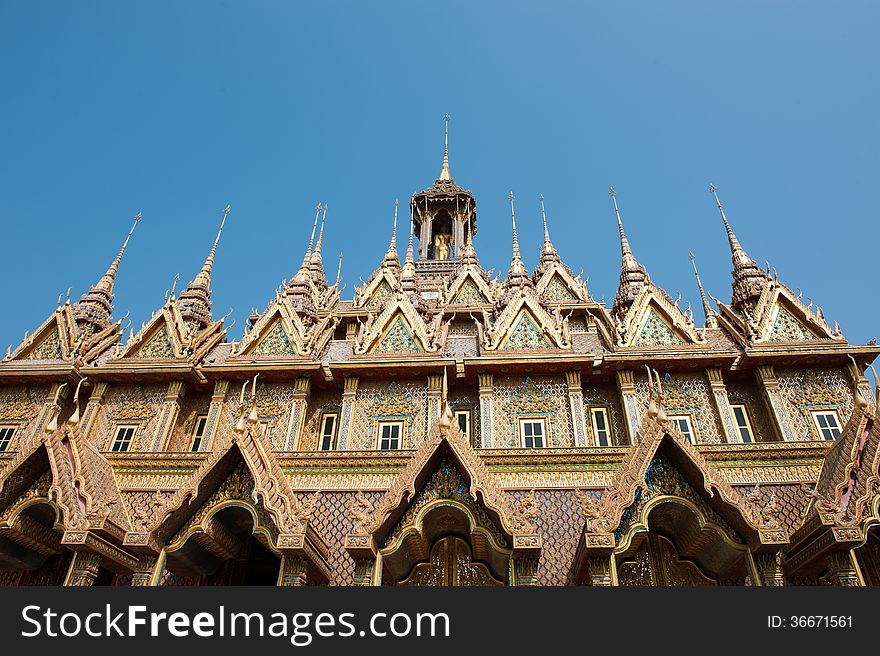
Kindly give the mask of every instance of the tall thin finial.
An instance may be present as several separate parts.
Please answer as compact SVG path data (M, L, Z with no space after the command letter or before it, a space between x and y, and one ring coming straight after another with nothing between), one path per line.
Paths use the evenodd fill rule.
M624 231L617 201L616 200L616 192L612 185L609 192L613 202L616 216L618 222L622 257L632 257L632 251Z
M323 235L325 224L328 206L326 203L321 206L322 211L322 215L318 238L311 258L321 260L321 251Z
M445 113L444 119L445 123L444 152L443 161L439 178L441 180L452 180L449 167L448 148L448 138L449 114Z
M743 258L747 259L743 250L729 223L717 194L717 189L713 183L710 183L709 190L713 195L724 224L728 237L730 248L734 258L743 259Z
M701 281L693 253L689 251L688 255L692 264L698 286L700 296L706 324L707 327L715 327L715 314L710 306Z
M394 208L393 230L392 233L391 243L396 249L396 235L397 227L398 207L399 203L398 199L395 199Z
M541 193L540 198L541 210L543 222L544 238L545 246L550 244L550 239L544 203L544 197Z
M192 284L199 284L207 288L210 284L210 275L212 270L217 247L227 218L231 211L231 207L227 205L223 212L223 216L218 231L207 258L201 270Z
M340 252L339 257L338 263L337 274L336 278L335 285L338 289L341 277L341 270L343 259L343 252Z
M512 230L513 250L513 260L521 260L515 217L515 196L511 190L509 193L509 199L511 207Z
M414 232L414 211L411 204L411 219L409 229L409 233L407 249L405 260L406 263L411 263L414 259L414 248L413 244Z
M303 262L303 266L305 266L309 260L313 250L315 234L317 228L318 220L322 207L321 203L319 201L316 206L316 212L309 242L305 256Z
M96 288L109 293L112 293L116 275L124 253L126 249L130 239L134 232L138 224L142 219L142 215L139 211L134 220L132 226L123 243L117 255L112 262L107 271L97 284Z

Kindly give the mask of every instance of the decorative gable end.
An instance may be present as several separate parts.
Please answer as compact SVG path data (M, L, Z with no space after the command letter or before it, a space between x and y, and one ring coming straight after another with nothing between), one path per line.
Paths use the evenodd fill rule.
M645 315L641 328L632 345L636 346L659 345L673 345L684 344L685 342L673 329L653 308L649 308Z
M293 354L294 350L289 337L282 324L279 318L265 334L251 353L254 355L264 355Z
M552 344L545 336L529 312L525 310L521 312L507 338L503 344L500 350L548 349L552 348Z
M163 322L150 338L146 340L142 346L137 350L133 357L144 359L170 359L176 357L174 351L168 332L167 325Z
M767 341L796 341L817 339L816 335L782 305L777 304L775 316Z
M579 302L580 299L572 292L570 288L558 274L554 274L543 291L542 295L544 299L550 302L561 303L568 303Z
M364 307L371 308L375 308L384 306L388 298L393 294L393 290L390 285L385 279L379 285L365 304Z
M466 306L485 305L489 302L471 278L467 278L462 284L453 297L450 304Z
M64 358L58 329L56 324L46 335L40 342L35 345L25 358L29 360L51 360Z
M386 353L413 352L419 352L423 351L409 328L403 320L402 316L398 315L392 322L385 334L373 350L377 352Z

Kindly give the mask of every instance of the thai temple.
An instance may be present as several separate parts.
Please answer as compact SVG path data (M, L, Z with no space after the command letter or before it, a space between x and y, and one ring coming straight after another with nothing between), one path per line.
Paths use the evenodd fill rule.
M301 238L303 256L278 276L288 276L262 311L253 311L238 342L228 336L229 322L212 311L212 273L223 265L222 224L182 291L168 293L138 331L114 310L114 285L126 272L125 249L136 248L139 216L107 271L75 302L63 301L0 362L0 585L197 586L201 585L502 586L880 585L880 441L875 393L865 375L880 346L851 344L812 301L808 304L737 239L713 185L705 209L730 247L731 293L720 300L705 292L692 256L702 317L669 296L640 262L638 244L624 231L620 199L612 190L606 219L619 227L619 289L610 305L593 297L585 281L561 258L551 238L553 222L545 216L539 262L533 271L525 266L517 233L516 199L510 194L511 257L508 271L493 278L479 262L477 198L454 181L450 167L448 139L437 181L411 196L406 250L398 251L397 211L387 250L352 298L341 299L338 268L328 279L322 252L327 208L319 205Z

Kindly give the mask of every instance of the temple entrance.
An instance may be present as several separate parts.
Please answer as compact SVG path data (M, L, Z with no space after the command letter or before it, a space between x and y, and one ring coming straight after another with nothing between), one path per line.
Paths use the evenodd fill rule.
M471 549L463 539L455 536L448 536L437 541L432 548L429 562L415 565L410 575L398 584L402 586L502 586L504 582L494 577L485 564L473 562Z
M7 585L54 586L63 585L74 553L61 545L61 532L56 530L57 512L55 506L47 501L37 501L18 511L13 517L9 527L0 534L0 584Z
M169 549L166 570L170 573L162 582L166 585L259 585L273 586L277 584L280 570L280 556L269 547L265 532L255 525L251 508L236 504L224 507L212 513L196 525L188 527L183 533L181 545Z
M624 551L617 556L617 569L618 585L626 586L676 587L680 586L745 585L752 580L747 546L738 540L729 526L722 526L720 517L706 517L698 507L682 499L666 498L652 507L647 516L647 530L638 531L632 535Z
M865 544L854 552L863 576L865 585L872 586L880 586L880 536L876 527L869 530Z

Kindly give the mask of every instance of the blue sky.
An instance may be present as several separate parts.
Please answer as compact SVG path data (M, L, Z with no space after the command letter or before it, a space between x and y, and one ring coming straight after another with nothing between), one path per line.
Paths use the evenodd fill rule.
M346 299L377 265L389 241L393 203L434 182L441 162L443 112L451 113L451 170L457 182L477 196L479 230L475 244L483 266L506 272L510 259L508 190L515 191L523 257L533 267L541 244L538 196L544 193L553 241L574 271L584 270L594 297L613 298L621 261L608 185L614 185L633 250L657 284L699 307L687 252L695 252L706 288L724 301L730 297L730 259L722 226L707 187L714 180L737 235L753 259L776 267L782 280L816 301L852 342L862 343L879 332L876 308L878 139L880 5L875 2L602 3L342 2L38 2L6 0L0 6L0 219L2 227L0 351L40 324L69 286L75 300L104 273L138 211L145 215L123 261L116 288L116 316L129 311L136 327L159 307L175 273L190 281L204 260L226 203L233 209L219 249L213 282L215 317L234 309L237 338L252 307L263 308L282 280L294 274L302 258L317 201L329 203L324 259L331 279L341 250ZM405 250L405 219L398 248Z

